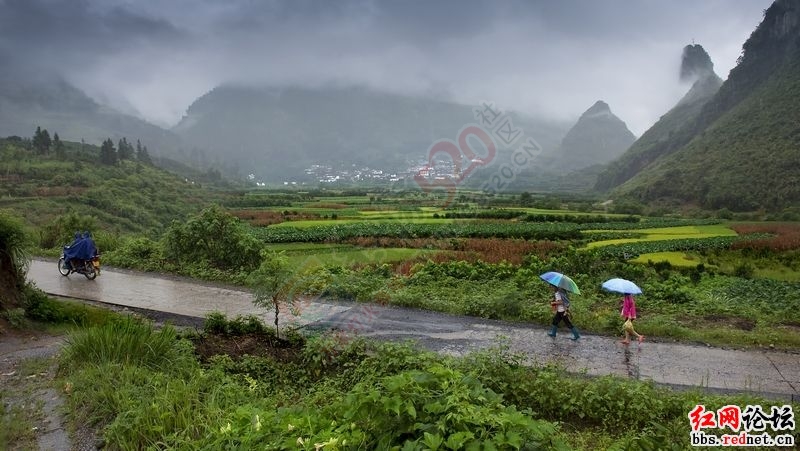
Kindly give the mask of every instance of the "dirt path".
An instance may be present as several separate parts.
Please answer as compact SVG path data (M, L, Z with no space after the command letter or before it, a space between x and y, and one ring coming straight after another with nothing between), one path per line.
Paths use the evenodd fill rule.
M496 345L501 338L514 350L526 354L531 361L560 363L570 370L595 375L611 374L680 387L697 387L719 391L749 392L775 398L800 400L800 353L773 351L728 349L680 343L652 342L623 346L613 337L585 335L577 342L570 340L564 329L554 340L546 335L544 329L537 326L448 315L425 311L360 304L318 300L300 305L297 317L285 313L281 321L285 324L290 322L310 328L335 328L377 338L395 340L414 339L429 349L452 354L462 354L470 350ZM54 261L34 260L27 276L48 293L200 319L212 311L220 311L229 316L254 314L271 323L270 314L253 306L251 293L234 288L200 283L187 279L106 268L96 280L90 281L79 275L60 277Z
M25 416L35 419L32 423L38 447L42 450L72 450L72 445L63 424L63 420L60 409L62 400L58 392L51 387L57 367L55 357L61 348L65 337L26 331L22 333L4 325L0 338L0 385L6 396L4 400L6 410L19 409L27 412Z

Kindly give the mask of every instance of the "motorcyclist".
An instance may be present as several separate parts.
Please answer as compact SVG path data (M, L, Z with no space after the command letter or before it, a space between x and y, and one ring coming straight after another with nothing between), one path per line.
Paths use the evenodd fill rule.
M79 231L76 231L75 233L73 242L67 246L64 247L65 261L66 265L70 268L75 268L72 264L72 257L79 244L83 239L83 237Z
M86 246L89 253L92 257L99 255L99 250L96 245L91 236L89 231L84 231L83 238L86 242Z

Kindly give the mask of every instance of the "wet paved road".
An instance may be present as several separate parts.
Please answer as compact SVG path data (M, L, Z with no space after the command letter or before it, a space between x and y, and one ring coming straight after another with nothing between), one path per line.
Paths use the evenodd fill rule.
M572 341L563 327L556 339L550 339L542 327L454 316L417 310L338 302L310 301L299 305L297 315L287 312L281 320L282 324L290 322L316 328L333 327L344 330L356 330L361 335L394 340L415 339L427 348L455 355L505 342L514 351L525 353L532 361L560 363L570 370L595 375L612 374L677 386L699 386L722 391L748 391L779 398L800 400L800 353L753 350L744 351L685 344L647 342L625 346L612 337L585 335L577 342ZM33 260L28 276L39 288L51 294L201 318L213 311L220 311L229 316L255 314L271 324L271 313L252 306L252 297L248 292L162 275L107 269L93 282L76 273L65 278L59 274L54 261Z

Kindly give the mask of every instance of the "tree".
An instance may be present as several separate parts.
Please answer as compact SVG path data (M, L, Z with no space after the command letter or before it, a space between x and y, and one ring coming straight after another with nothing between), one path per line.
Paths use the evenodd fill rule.
M48 154L52 141L48 132L46 129L42 130L41 127L37 126L32 142L34 149L40 154Z
M102 143L100 151L100 163L108 165L115 165L117 162L117 153L114 147L113 141L109 138Z
M38 151L42 137L42 131L40 126L37 126L33 137L32 140L33 147Z
M63 159L66 156L64 143L60 139L58 133L54 133L53 138L53 145L56 155L59 159Z
M253 303L258 307L266 308L271 306L274 310L274 323L276 330L276 336L279 336L279 316L281 304L294 305L295 295L293 288L293 273L290 268L287 258L283 252L279 254L273 252L265 255L264 259L258 268L249 275L247 283L253 291L254 298Z
M152 165L152 162L147 149L147 146L142 147L139 141L137 139L137 143L136 156L137 160L143 163L143 164Z
M212 205L187 221L173 221L164 236L164 249L167 257L181 264L194 266L205 264L218 269L233 271L243 270L249 272L258 267L261 259L260 252L261 244L243 225L240 220L216 205Z
M118 147L118 157L120 161L125 160L129 160L134 157L133 148L131 144L126 141L128 140L124 137L119 140Z

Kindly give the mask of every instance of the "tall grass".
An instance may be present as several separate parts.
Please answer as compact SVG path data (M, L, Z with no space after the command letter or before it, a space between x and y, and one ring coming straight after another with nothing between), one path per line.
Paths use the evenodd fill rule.
M108 363L140 366L155 370L166 368L174 360L179 358L175 329L168 324L157 331L151 323L141 321L131 317L123 317L122 319L74 333L68 337L61 363L62 368L68 369L83 365L98 365Z

